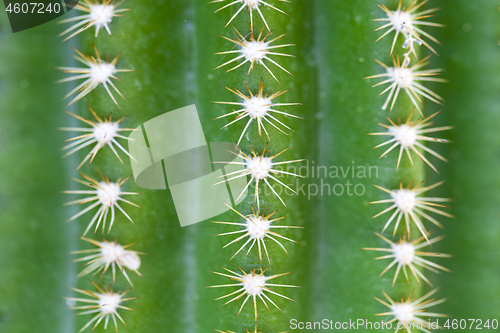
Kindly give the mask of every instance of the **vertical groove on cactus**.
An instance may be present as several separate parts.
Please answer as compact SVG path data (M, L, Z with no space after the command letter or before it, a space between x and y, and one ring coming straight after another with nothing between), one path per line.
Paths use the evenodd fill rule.
M68 253L74 242L72 238L74 227L63 222L67 211L61 209L64 199L59 189L69 186L67 164L61 162L59 148L64 137L57 129L62 123L63 94L58 86L54 84L58 76L54 68L63 61L64 47L53 36L57 30L53 23L12 35L4 13L1 17L2 36L0 46L0 80L1 84L0 101L0 245L2 250L0 256L0 330L7 332L34 332L42 329L46 332L72 331L73 321L60 297L74 277Z
M450 157L450 163L441 166L442 177L449 180L440 191L443 196L454 197L451 207L457 218L452 221L444 221L447 237L440 245L436 245L436 251L452 251L453 257L446 266L453 271L453 276L441 275L436 282L443 287L442 294L448 296L450 301L443 304L444 312L452 315L452 319L478 319L474 325L490 323L500 314L500 276L497 264L500 260L499 198L500 179L497 171L500 164L498 133L500 126L500 102L499 98L500 50L498 43L500 35L500 2L483 0L475 2L456 0L440 14L441 22L446 25L447 29L437 29L432 34L444 43L438 61L446 70L446 76L452 83L436 87L438 93L447 99L438 125L453 125L456 129L449 133L450 147L441 147ZM432 112L441 109L432 105Z

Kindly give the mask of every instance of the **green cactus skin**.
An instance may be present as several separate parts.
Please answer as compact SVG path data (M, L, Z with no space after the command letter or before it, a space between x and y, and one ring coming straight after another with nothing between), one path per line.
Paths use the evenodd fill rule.
M146 6L138 1L128 1L126 6L134 8L121 20L117 20L111 36L100 36L96 41L90 32L85 34L82 44L85 52L92 52L93 41L101 54L122 52L118 67L135 69L134 73L125 73L117 85L127 100L119 102L122 109L118 110L103 90L94 91L85 101L102 116L111 110L118 117L126 115L125 124L131 127L171 110L196 102L207 142L236 142L243 126L233 126L225 131L219 130L228 120L211 120L231 110L225 106L215 105L210 101L238 101L223 85L244 91L244 79L255 92L261 77L265 80L266 91L272 92L283 89L292 89L278 100L283 103L288 102L315 103L315 87L298 83L312 81L309 75L315 72L302 70L311 56L311 40L304 30L311 26L312 10L305 4L285 5L290 18L280 13L266 12L266 19L276 27L287 26L281 33L287 33L281 43L295 43L285 51L298 57L279 62L295 75L291 76L273 67L273 71L280 81L281 86L259 67L249 76L246 68L226 74L224 70L213 71L222 57L213 53L231 49L233 45L218 35L232 36L231 28L223 29L230 15L229 11L213 14L219 5L199 1L195 3L175 2ZM166 327L175 331L196 332L213 328L235 330L253 329L254 323L253 307L247 305L240 315L236 316L241 302L223 307L212 299L226 294L225 290L205 289L211 285L230 283L227 279L213 275L209 271L221 271L223 266L237 271L237 265L247 271L253 268L268 266L265 258L262 266L254 250L246 259L242 254L228 261L239 245L220 250L231 239L213 236L230 229L207 222L183 228L179 227L174 208L167 191L143 191L132 186L130 190L144 192L135 202L142 206L141 211L134 208L128 210L136 226L119 216L109 238L117 237L123 243L137 242L136 250L149 253L143 260L141 271L144 277L133 279L135 287L131 293L140 298L129 303L138 313L127 313L127 327L120 327L120 331L156 330ZM281 110L303 117L304 120L280 118L296 131L287 136L267 126L271 139L268 149L273 154L292 146L281 160L313 159L314 119L307 116L311 104ZM284 242L289 257L275 244L268 244L272 262L268 274L293 272L276 283L299 285L306 275L302 268L305 257L305 231L291 229L282 234L296 240L298 244ZM305 297L301 289L283 290L283 294L297 300L297 303L272 297L285 314L274 308L269 312L259 303L259 330L272 331L285 331L288 326L288 317L297 317ZM287 216L282 224L300 226L310 223L306 219L312 212L310 203L295 196L284 196L288 210L273 195L262 195L261 206L269 205L268 212L279 208L278 216ZM98 168L116 177L131 172L128 167L122 168L109 151L101 151L92 164L91 169ZM268 139L259 139L256 129L252 126L249 140L256 151L262 151ZM245 34L249 32L248 19L243 16L234 21L235 27ZM249 214L253 196L236 208L245 214ZM217 217L221 221L241 221L235 213L231 212ZM91 116L81 102L80 113ZM85 325L87 318L79 320L78 325ZM248 144L242 144L243 149L248 152ZM84 282L79 285L86 288L90 285Z
M386 38L375 44L374 40L381 34L371 32L380 25L370 20L383 16L383 12L372 3L365 1L344 2L317 2L315 12L317 18L316 22L315 37L318 47L319 89L319 114L317 142L319 147L318 156L320 165L355 166L378 167L378 178L374 172L371 178L348 177L352 183L362 184L367 190L363 196L320 197L313 230L311 240L315 245L309 251L311 266L307 269L314 273L307 288L311 305L310 312L303 315L304 320L320 320L328 317L340 322L361 319L373 322L383 319L372 315L386 310L372 296L381 296L380 290L384 289L392 297L407 296L412 289L419 286L411 280L411 286L400 276L394 288L391 288L394 271L389 271L380 279L380 274L387 265L373 260L375 254L358 249L368 246L384 247L382 241L372 233L380 232L387 218L370 218L383 209L382 205L369 206L368 202L385 199L385 195L371 184L391 189L414 180L418 182L424 180L424 165L418 158L414 158L415 168L407 160L396 170L397 153L378 160L383 151L370 149L383 141L365 134L376 132L382 128L376 122L387 123L386 115L395 121L399 116L405 121L413 106L407 97L399 98L392 113L380 109L385 99L378 96L382 89L371 88L377 82L362 80L368 76L381 73L382 69L372 58L390 64L389 50L392 38ZM394 0L385 4L393 9ZM335 184L338 180L332 178L331 183Z
M248 76L247 65L229 73L212 69L221 64L222 56L212 53L230 50L234 45L218 36L233 37L232 27L223 28L236 9L212 13L222 5L204 0L173 1L147 4L138 0L127 0L122 6L133 9L111 23L112 36L103 31L95 39L93 29L61 45L52 31L39 37L48 25L3 39L0 53L6 60L0 67L4 87L0 104L1 126L0 179L2 205L0 231L0 329L9 332L76 332L92 317L79 315L75 320L61 297L75 295L66 286L94 290L87 277L74 280L81 267L70 264L69 250L90 248L78 239L89 221L89 213L67 225L63 222L72 215L61 204L71 198L57 193L76 186L68 181L84 152L76 158L61 161L59 149L67 136L55 128L73 121L60 110L64 105L61 99L71 86L51 84L61 76L52 68L67 63L71 45L85 53L93 53L93 42L102 56L122 54L117 67L136 70L118 75L123 81L115 84L127 100L116 99L122 108L118 109L101 86L77 103L74 112L91 120L87 104L103 117L112 112L114 120L126 115L123 126L133 128L156 116L190 104L196 103L207 142L237 141L243 124L220 130L229 120L212 120L230 111L230 107L210 102L239 100L222 86L245 90L244 79L255 92L262 76L268 92L292 89L280 97L280 102L299 102L304 105L281 109L304 119L280 118L295 131L286 136L270 127L269 151L274 154L290 146L282 160L308 159L297 166L377 167L378 177L362 178L349 176L322 180L332 187L338 183L362 184L367 191L363 195L283 196L287 209L272 195L261 195L261 205L286 217L282 224L306 227L282 232L299 243L284 242L289 257L275 244L269 244L272 264L261 263L253 250L246 259L243 253L228 261L239 245L221 249L232 237L214 237L219 233L235 230L207 222L180 228L169 191L139 189L131 179L124 186L126 190L143 193L130 199L143 208L125 207L135 225L118 213L111 234L87 235L92 238L118 239L121 244L135 243L134 250L149 253L142 257L141 277L129 273L134 285L129 295L140 297L125 304L137 312L120 311L128 326L119 323L119 332L207 332L216 329L241 332L254 329L253 307L247 304L240 315L236 317L241 301L222 307L222 302L212 300L231 291L204 287L231 282L209 271L266 268L270 274L292 272L275 283L298 285L300 289L276 289L297 302L272 297L284 312L271 307L269 312L259 303L259 332L291 331L290 320L307 321L363 319L374 322L383 319L372 315L387 310L372 297L381 297L381 288L397 300L415 290L415 296L427 291L410 278L410 285L401 275L392 289L393 269L379 277L386 264L373 260L375 254L360 248L386 246L372 233L382 231L384 217L370 218L384 208L367 203L387 198L371 184L392 188L402 184L447 180L447 184L431 194L455 199L451 209L457 220L439 219L446 227L435 232L448 237L431 251L454 254L455 258L441 263L455 273L427 274L433 284L444 288L437 294L450 300L432 310L460 319L493 319L498 313L498 226L498 182L494 172L499 162L495 157L498 99L498 67L494 60L498 53L498 7L485 0L478 5L462 0L443 2L435 20L448 26L432 32L444 45L436 48L442 57L433 57L432 67L444 67L449 84L431 86L446 99L444 110L436 119L439 124L456 126L456 130L446 136L455 142L434 148L450 160L450 164L436 163L439 176L414 156L415 168L405 159L396 171L396 153L379 159L382 151L371 149L382 141L366 134L381 130L376 122L406 118L413 107L409 99L401 94L392 113L380 109L385 100L365 77L383 72L372 57L389 64L390 36L376 43L378 23L370 21L384 14L372 1L296 1L278 4L289 16L268 9L264 13L275 37L287 33L280 41L297 45L282 50L296 56L278 60L293 77L272 66L281 86L259 66ZM109 149L102 149L90 166L79 170L96 178L98 168L112 179L132 174L128 161L122 166ZM256 152L262 150L268 139L259 137L254 125L248 137ZM249 33L248 14L243 12L232 23L243 34ZM312 177L298 181L313 191L322 179ZM235 213L229 211L213 219L221 221L241 221ZM251 196L235 208L244 214L250 214ZM115 290L130 288L118 271ZM423 112L428 116L441 108L428 102ZM263 22L254 15L256 30L260 31ZM396 0L379 1L394 9ZM110 285L112 275L108 272L102 281ZM44 149L38 149L39 137L44 137ZM13 171L9 163L15 159L19 167ZM30 97L26 94L25 82L30 82ZM94 332L106 332L101 323ZM27 52L36 46L41 54ZM295 183L294 177L280 179ZM20 307L17 299L27 299Z
M63 49L59 41L54 38L57 28L51 23L12 35L9 29L5 12L1 17L2 35L0 43L0 79L2 88L0 94L0 141L0 198L1 202L0 221L0 331L5 332L61 332L71 330L73 318L69 316L61 299L67 285L74 281L74 271L68 253L75 238L75 226L64 223L68 209L61 208L64 200L60 190L69 185L67 162L61 159L60 147L64 136L56 128L63 125L61 114L63 93L55 83L58 76L55 67L63 61Z
M498 96L500 65L498 61L500 54L498 42L500 35L500 1L478 1L473 4L464 0L446 4L451 10L443 10L442 21L448 28L436 32L436 36L444 43L440 59L441 65L446 68L446 76L452 83L439 87L439 92L446 100L441 120L456 127L449 139L454 140L449 152L450 162L442 168L443 177L450 180L442 190L443 195L453 197L452 210L457 218L452 221L445 221L447 239L437 249L453 249L454 257L447 266L455 273L450 277L440 276L437 283L443 286L443 292L450 300L443 305L444 311L452 315L452 319L481 319L483 324L488 320L498 319L500 311L500 272L497 264L500 260L499 241L500 234L499 221L500 212L498 208L500 181L497 171L499 164L498 152L499 148L499 140L496 134L500 125L499 111L500 105Z

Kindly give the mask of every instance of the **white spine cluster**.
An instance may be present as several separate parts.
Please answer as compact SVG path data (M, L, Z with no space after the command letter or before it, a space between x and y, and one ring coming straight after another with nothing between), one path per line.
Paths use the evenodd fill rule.
M276 107L302 105L299 103L276 103L272 101L289 90L282 90L270 95L264 93L264 80L261 78L258 93L254 95L245 81L249 95L248 96L236 89L226 88L228 90L243 99L239 102L213 102L213 103L238 106L238 110L230 112L214 119L219 119L231 116L237 116L234 120L223 126L221 130L243 119L249 118L238 140L237 145L239 145L252 122L256 122L260 138L263 130L270 142L271 140L269 133L265 126L264 121L282 133L286 135L288 134L277 125L280 125L291 131L293 130L275 117L279 114L295 118L301 118L292 114L274 109Z
M259 183L264 183L280 201L286 208L286 205L282 198L274 189L270 183L270 179L274 181L292 192L297 194L293 189L281 181L277 177L281 175L286 175L304 178L302 175L284 171L279 169L281 165L303 161L304 160L293 160L289 161L275 162L274 159L289 149L288 148L272 156L266 156L267 148L267 144L261 155L256 154L251 144L250 147L252 153L247 155L243 151L236 147L238 152L237 156L241 158L244 162L245 169L228 174L230 177L216 184L224 183L242 177L250 176L250 179L236 200L238 200L248 189L253 182L255 185L254 200L260 210L259 191ZM235 162L228 161L219 163L240 165L240 162Z
M115 208L122 212L125 217L133 223L130 217L121 206L120 202L139 207L139 206L132 202L123 198L124 195L137 195L140 193L122 191L121 187L128 179L119 179L115 182L109 181L108 177L101 174L102 181L98 181L84 174L80 174L86 181L74 178L72 179L93 189L91 190L75 190L63 191L63 193L72 194L82 194L91 196L69 202L64 205L79 205L94 202L70 218L69 221L73 220L93 209L98 207L97 211L94 215L87 227L83 235L84 237L95 223L95 233L102 222L102 228L104 233L108 215L111 215L108 233L110 232L115 220Z
M62 157L66 157L90 145L94 145L90 152L86 156L77 168L77 170L81 168L86 161L90 160L89 164L91 163L101 148L108 146L110 148L120 161L123 164L122 160L115 148L115 146L133 160L135 160L130 154L116 139L132 140L131 139L120 134L120 132L133 131L133 129L124 128L120 128L120 123L125 117L113 122L111 114L108 119L104 118L104 122L89 106L89 108L97 122L91 121L72 113L65 111L71 116L91 126L91 128L85 127L64 127L59 129L65 131L78 132L81 134L71 139L65 140L70 143L61 149L70 151Z
M233 296L235 296L222 305L225 305L244 297L243 303L240 307L238 314L239 315L244 306L251 298L253 302L256 322L258 318L257 311L257 299L261 300L263 304L267 307L266 301L268 301L278 309L282 311L267 294L268 293L293 301L293 299L273 291L274 287L297 288L297 286L268 283L268 281L288 274L290 273L285 273L269 276L264 275L266 270L260 270L259 274L256 273L257 269L254 269L247 273L240 268L241 274L237 273L226 268L224 268L229 274L225 273L213 272L212 273L229 278L238 283L232 284L210 286L210 288L239 287L239 289L216 299L217 300Z
M409 332L412 327L418 325L419 329L426 333L431 333L430 329L432 328L429 321L428 321L420 317L439 318L447 317L447 315L429 312L428 308L442 303L446 301L446 299L427 299L439 290L437 288L414 301L411 299L413 293L408 297L406 301L396 302L391 299L386 293L382 291L388 302L383 301L376 297L374 298L384 305L389 308L390 312L375 314L377 316L384 316L389 315L393 318L383 324L386 326L395 322L397 323L396 327L405 327L406 328L410 327ZM396 332L400 329L396 328Z
M116 277L116 265L119 268L132 287L133 285L124 268L134 271L139 275L138 270L141 264L141 261L138 255L143 253L133 251L128 249L132 244L124 246L120 245L116 240L114 242L110 242L105 239L101 242L82 237L83 240L99 248L91 250L81 250L72 252L72 254L87 254L86 256L74 260L74 262L78 262L90 260L86 265L85 269L77 276L81 277L95 271L94 275L102 271L101 277L105 274L109 267L112 267L113 281L114 284Z
M111 31L109 25L112 21L114 17L124 16L118 13L122 13L131 9L118 9L119 6L123 1L116 3L116 0L103 0L102 2L96 1L84 0L80 3L74 4L74 9L85 13L86 14L59 21L58 23L67 23L79 21L59 35L60 37L73 32L63 40L65 41L90 28L95 25L95 37L97 37L100 29L103 28L111 35Z
M381 39L393 31L395 31L395 35L393 41L390 54L392 55L395 46L399 35L403 35L404 41L402 47L408 49L408 52L404 54L405 58L403 63L409 63L412 53L416 58L416 53L414 47L414 43L420 45L424 45L435 54L437 53L423 38L423 36L439 44L438 40L418 26L444 27L444 25L422 20L434 16L429 14L439 11L439 8L435 8L417 12L418 9L425 4L428 0L422 1L420 3L416 0L405 10L402 9L402 0L400 0L397 10L393 11L389 10L385 5L377 5L387 14L386 18L373 19L376 21L387 22L375 30L376 31L384 29L387 29L384 34L377 39L377 41Z
M427 147L423 143L424 141L431 142L447 143L449 140L433 138L425 135L428 133L433 133L452 129L454 127L448 126L429 128L433 123L428 121L440 112L438 112L422 120L418 119L414 121L411 120L413 113L412 111L405 123L396 124L388 118L391 126L379 123L379 125L387 129L387 132L369 133L371 135L387 136L392 137L374 148L378 148L390 144L392 145L379 157L382 157L394 149L399 146L399 155L397 164L397 168L399 168L401 157L405 151L413 166L413 162L410 151L412 151L434 170L436 172L438 172L435 166L429 162L427 158L424 156L423 151L431 154L443 161L447 161L448 160L433 150Z
M100 85L104 86L107 92L115 104L119 107L119 106L109 87L110 86L124 99L125 99L118 89L110 79L120 80L116 76L117 73L134 71L130 69L118 69L116 66L119 56L115 57L112 61L101 59L96 47L94 46L96 56L88 56L73 48L72 48L77 54L74 59L88 67L57 67L64 73L77 74L58 81L60 83L84 79L84 81L66 95L64 99L74 94L77 94L68 105L70 105L80 100Z
M226 71L232 71L248 63L250 64L248 74L253 70L256 64L264 67L275 80L279 83L279 81L275 75L266 64L266 61L273 64L290 75L293 75L275 60L269 57L273 56L293 57L293 55L273 51L279 48L294 46L293 44L270 45L275 41L286 35L281 35L269 41L265 41L270 34L270 32L263 37L263 29L255 40L253 30L250 33L250 38L246 39L235 27L235 39L228 38L223 36L223 38L239 46L239 50L234 50L219 52L215 54L226 55L235 54L237 56L215 68L215 70L237 61L242 60L239 64Z
M410 241L406 240L406 235L397 242L393 242L378 233L374 233L391 246L388 248L362 248L365 250L384 252L389 254L376 258L377 259L392 259L392 261L380 275L381 276L391 268L396 265L396 270L392 285L394 285L401 269L409 283L407 269L408 267L420 286L421 285L419 277L423 279L427 283L432 286L432 284L420 270L416 266L429 270L438 274L440 270L450 272L450 270L422 257L437 257L447 258L452 257L447 254L426 252L422 252L420 249L443 239L443 236L437 237L430 239L428 243L424 241L426 239L423 236L415 241Z
M226 8L230 7L234 5L242 5L231 18L227 23L225 27L227 27L238 15L243 9L247 8L250 16L250 27L253 31L253 11L257 11L264 23L267 29L271 32L271 30L261 10L261 7L268 7L276 11L286 14L285 12L263 0L230 0L230 3L223 6L214 12L218 12ZM215 0L210 3L217 3L224 2L227 0ZM288 2L288 0L279 0L277 1Z
M80 302L85 304L83 305L70 307L70 309L81 310L80 315L89 314L94 314L93 318L86 323L79 332L79 333L83 332L86 328L93 324L94 324L92 331L104 320L104 328L106 329L111 318L117 331L118 329L116 317L124 324L126 324L118 312L119 309L123 309L133 311L131 308L126 307L121 303L138 298L137 297L125 298L124 297L130 290L114 292L112 287L107 287L104 283L104 290L92 281L91 282L98 291L99 292L93 292L81 289L71 288L70 289L76 292L93 298L83 298L65 297L65 299L71 302Z
M259 210L255 211L252 206L252 214L245 216L227 204L226 205L246 221L244 223L212 221L215 223L235 226L239 226L240 230L219 234L216 236L223 236L243 234L226 244L223 248L227 247L242 240L248 236L248 239L231 258L232 259L248 245L251 244L246 254L247 256L256 243L258 249L260 261L262 264L262 247L270 264L271 262L265 240L269 239L277 244L288 254L288 252L279 239L281 239L297 243L297 242L274 231L271 229L279 229L302 228L297 226L289 226L273 225L272 223L285 218L283 217L269 219L276 214L277 210L266 216L266 209L264 209L261 216Z

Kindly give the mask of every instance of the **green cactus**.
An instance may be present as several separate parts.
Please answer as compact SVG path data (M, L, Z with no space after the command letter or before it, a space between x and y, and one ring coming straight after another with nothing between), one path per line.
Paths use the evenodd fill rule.
M498 124L498 64L499 4L494 1L431 1L419 10L442 7L430 20L447 26L424 29L443 44L429 43L441 56L431 56L429 69L442 67L448 83L422 83L444 98L444 107L423 98L422 114L427 117L442 109L434 119L437 126L454 126L454 130L428 135L451 140L451 144L429 143L428 147L450 160L446 164L428 153L424 154L439 174L412 152L413 166L404 154L398 169L398 148L379 159L385 149L372 149L389 138L367 134L386 130L376 123L405 122L415 105L402 90L391 112L381 109L387 95L377 96L386 88L373 86L382 80L365 78L385 72L373 58L390 65L393 34L374 42L384 31L373 31L383 24L372 20L386 15L373 1L267 1L287 14L263 5L259 7L272 33L267 41L286 34L272 44L295 44L275 50L295 57L269 56L293 75L266 61L275 78L260 64L248 72L250 64L225 72L240 61L215 69L233 58L235 54L214 54L239 49L229 39L250 38L250 19L246 7L228 24L243 4L239 3L217 11L230 1L210 3L206 0L154 2L127 0L119 8L130 8L110 23L111 35L102 26L96 38L94 26L63 42L55 36L72 25L48 24L15 34L7 33L7 18L2 16L3 38L0 45L1 114L0 181L0 331L10 332L77 332L100 312L73 317L74 297L92 298L65 287L95 291L97 287L112 286L114 291L131 289L123 305L135 310L117 309L127 326L118 321L119 332L198 332L215 330L237 332L280 332L298 330L298 324L326 319L336 322L390 320L393 316L373 317L389 310L372 297L384 299L381 289L396 301L413 293L414 300L439 287L443 288L432 297L449 299L428 311L450 315L452 319L499 320L498 235L498 189L495 128ZM84 179L79 173L100 180L99 171L113 183L132 174L130 158L116 147L123 165L109 147L103 147L94 158L75 170L93 146L86 147L61 160L63 141L81 134L58 131L58 127L90 127L61 110L95 121L89 107L101 118L121 119L121 128L134 128L163 113L195 103L207 142L237 142L248 121L244 120L219 129L237 118L231 116L220 118L239 106L213 102L241 102L235 91L257 94L262 80L265 94L288 90L272 102L301 104L275 107L300 119L277 114L276 118L292 130L277 124L285 133L263 121L268 134L259 132L255 119L250 125L239 146L244 153L268 151L267 157L283 152L275 161L303 161L292 163L304 178L283 175L277 178L299 193L281 192L283 202L263 184L259 185L259 211L275 212L276 225L300 227L273 230L292 240L280 239L286 250L269 238L265 242L271 263L263 249L260 260L257 244L245 255L251 243L230 260L248 238L224 248L236 235L214 236L243 228L207 221L180 228L170 191L141 189L132 178L122 185L122 191L142 193L124 197L140 207L119 203L134 223L117 209L110 234L91 228L86 239L115 241L141 253L140 277L134 272L138 259L122 263L133 287L118 269L114 284L112 271L77 278L87 261L70 262L86 255L67 253L97 248L80 239L98 208L64 223L90 204L62 206L67 202L85 197L60 191L90 190L69 178ZM391 214L371 218L389 206L369 204L389 197L373 184L391 190L407 184L426 186L445 180L445 184L426 193L425 197L453 198L450 208L437 207L457 219L432 215L446 227L442 230L426 220L425 228L446 239L421 251L452 254L453 259L430 258L454 273L422 271L433 287L420 278L421 287L409 270L408 283L401 271L393 287L394 267L378 277L391 261L374 260L378 253L361 249L390 246L373 233L380 233ZM55 66L81 67L69 57L74 54L69 45L85 55L99 53L101 59L119 57L115 67L134 71L115 74L121 81L113 80L125 101L110 87L117 105L101 85L67 107L76 95L61 99L79 83L53 83L74 74L59 74ZM266 276L291 272L268 283L297 286L301 288L269 287L296 302L265 292L277 306L265 299L270 310L257 297L257 330L252 297L237 315L246 296L222 306L230 297L213 301L239 288L206 288L236 282L213 272L226 273L224 267L235 272L265 269ZM257 207L252 184L247 197L233 208L246 217ZM253 37L269 32L258 11L253 11ZM237 212L230 210L209 220L239 223L246 222ZM394 242L405 234L404 219L392 239L393 222L382 235ZM433 53L424 44L414 50L420 59ZM394 56L406 53L401 36L396 42ZM106 330L102 320L94 331L101 332L114 329L111 318ZM399 0L378 2L395 11ZM411 240L422 235L412 222ZM416 109L412 121L424 119ZM193 195L192 210L201 205ZM362 326L367 333L379 330ZM402 1L406 9L413 1Z

